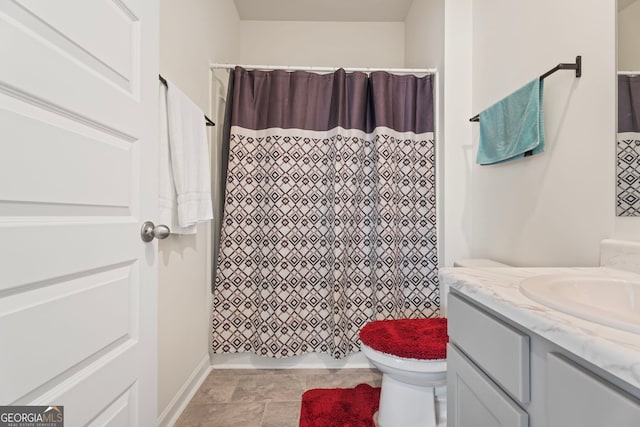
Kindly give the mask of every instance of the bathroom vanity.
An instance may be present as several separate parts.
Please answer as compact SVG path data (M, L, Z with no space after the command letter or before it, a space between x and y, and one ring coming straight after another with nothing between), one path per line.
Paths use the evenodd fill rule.
M602 267L594 268L447 268L440 271L441 285L449 288L448 309L450 343L447 351L448 367L448 427L502 426L557 427L636 427L640 425L640 334L596 323L556 310L526 297L520 290L520 283L527 278L555 274L594 276L640 282L640 274Z

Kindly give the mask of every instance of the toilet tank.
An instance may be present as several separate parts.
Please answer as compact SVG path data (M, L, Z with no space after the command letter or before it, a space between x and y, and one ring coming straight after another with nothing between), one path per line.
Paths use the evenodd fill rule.
M510 267L509 265L488 259L478 258L467 258L454 261L453 267L476 268L489 268ZM447 296L449 291L448 286L440 283L440 317L446 317L447 313Z
M508 265L492 260L488 259L476 258L471 258L467 259L461 259L454 262L453 266L456 267L476 268L491 267L509 267Z

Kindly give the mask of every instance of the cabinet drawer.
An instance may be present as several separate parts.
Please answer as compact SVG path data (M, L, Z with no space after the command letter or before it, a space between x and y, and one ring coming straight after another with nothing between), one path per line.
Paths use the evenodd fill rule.
M530 360L529 337L468 303L455 294L451 292L448 303L448 331L450 340L460 348L497 383L508 393L522 403L528 403L530 398Z

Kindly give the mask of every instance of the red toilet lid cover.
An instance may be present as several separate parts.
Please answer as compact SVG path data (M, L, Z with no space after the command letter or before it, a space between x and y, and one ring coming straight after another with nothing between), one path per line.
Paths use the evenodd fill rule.
M449 340L447 332L447 318L422 318L420 319L401 319L372 321L364 326L360 331L359 335L362 342L375 350L400 357L427 360L446 359L446 346Z

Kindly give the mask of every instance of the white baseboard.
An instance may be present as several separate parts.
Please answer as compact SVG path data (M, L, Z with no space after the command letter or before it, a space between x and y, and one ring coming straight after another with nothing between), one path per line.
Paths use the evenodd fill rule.
M373 368L366 357L360 352L352 354L345 358L341 359L337 359L325 354L313 353L280 359L259 356L252 353L211 354L211 364L214 369L320 369L363 368Z
M197 391L209 374L212 368L209 356L205 356L198 365L171 401L158 418L157 423L158 427L172 427L176 422Z

